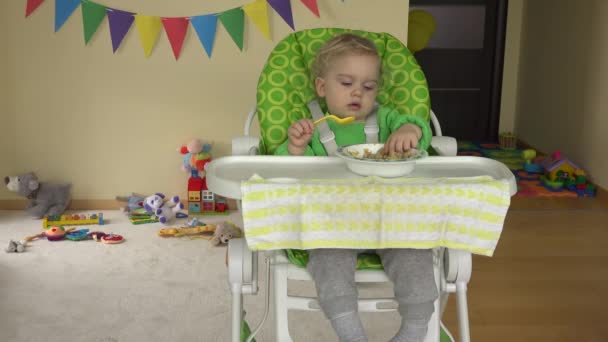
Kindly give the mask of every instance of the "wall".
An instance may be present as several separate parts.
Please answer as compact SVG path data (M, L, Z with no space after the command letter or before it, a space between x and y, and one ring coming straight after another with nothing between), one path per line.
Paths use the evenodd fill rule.
M608 117L606 113L606 97L608 84L608 23L603 18L608 15L608 2L597 0L586 0L583 7L579 2L564 0L535 0L526 2L523 24L523 33L516 124L516 131L523 140L545 152L560 150L588 172L596 183L604 188L608 188L608 160L606 156Z
M522 20L524 4L524 0L509 0L508 4L507 23L505 42L505 49L503 69L503 77L501 97L499 132L514 131L517 105L517 93L520 57L520 49L522 30Z
M7 55L0 55L0 63L8 74L0 78L0 87L12 89L0 106L6 132L12 132L17 139L14 145L6 144L14 138L5 135L2 139L3 172L10 174L34 169L43 180L73 182L75 199L112 199L116 195L133 192L148 193L159 191L185 195L187 175L180 171L181 157L174 149L195 136L214 143L213 152L216 157L229 154L231 138L242 134L242 126L248 112L254 104L257 79L266 57L274 45L291 30L274 11L269 8L273 41L267 41L247 19L245 33L245 51L241 53L219 23L212 59L207 58L193 28L189 29L180 60L175 62L164 31L150 58L145 58L134 25L130 30L117 53L113 55L106 17L88 46L84 46L81 10L77 9L58 32L54 32L54 1L46 1L28 19L24 18L25 1L0 1L0 21L6 26L1 35ZM301 2L293 0L292 5L297 29L336 26L388 32L405 41L407 26L408 1L398 0L372 1L319 1L321 19L316 18ZM177 2L120 0L98 0L104 5L149 15L184 16L218 12L245 4L251 1L210 1L186 0ZM0 199L15 199L14 195L2 187ZM15 159L9 156L12 149Z
M5 34L7 25L4 20L0 20L0 45L3 47L0 51L0 128L2 132L0 135L0 177L3 183L3 178L11 172L11 167L14 163L14 147L13 122L12 109L9 105L8 101L11 97L12 88L9 86L8 77L9 66L8 61L8 49L4 48L7 46L7 35ZM3 4L0 4L0 8L2 8Z

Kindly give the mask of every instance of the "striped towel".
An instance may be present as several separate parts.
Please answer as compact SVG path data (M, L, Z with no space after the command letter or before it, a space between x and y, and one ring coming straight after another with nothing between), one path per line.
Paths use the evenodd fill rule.
M427 249L441 246L463 250L491 257L498 242L510 201L509 184L504 180L495 180L489 176L458 178L406 178L388 179L369 177L350 180L312 180L272 181L255 176L241 184L245 238L251 250L336 248L376 249L385 248L416 248Z

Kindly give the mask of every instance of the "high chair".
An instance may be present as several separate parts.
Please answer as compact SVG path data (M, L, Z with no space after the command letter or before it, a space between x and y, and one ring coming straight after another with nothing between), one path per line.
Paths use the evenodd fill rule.
M318 28L293 33L278 43L270 55L258 82L257 105L249 114L245 123L244 136L233 139L233 155L271 154L286 138L287 127L295 120L310 116L306 104L315 97L309 68L320 45L335 35L347 31L362 35L374 41L382 58L383 70L383 82L376 101L383 105L389 105L403 113L417 115L432 122L434 133L431 145L438 154L456 156L456 139L449 137L444 137L437 118L430 109L429 92L424 74L413 56L401 42L389 34L346 30ZM440 318L444 310L450 293L457 293L460 341L469 342L469 328L466 293L471 273L471 253L443 248L435 248L434 253L434 275L440 295L435 304L435 311L431 319L425 342L453 341L452 337L442 326ZM266 261L273 278L273 287L276 341L289 342L288 310L308 310L319 311L315 298L288 295L288 280L313 280L303 266L307 255L301 251L272 251L266 254ZM232 342L240 342L243 317L243 294L257 294L258 288L258 253L248 249L245 239L231 239L228 246L229 279L232 295ZM357 282L385 282L389 280L376 260L365 260L368 256L361 256L355 276ZM396 311L396 302L391 298L359 299L359 311L364 312ZM257 115L260 124L261 138L249 136L252 123ZM361 270L363 265L373 269ZM387 304L393 304L393 308L386 308Z

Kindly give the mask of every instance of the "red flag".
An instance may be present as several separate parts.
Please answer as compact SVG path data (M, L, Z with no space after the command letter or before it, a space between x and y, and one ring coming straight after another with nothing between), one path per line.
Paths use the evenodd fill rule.
M320 17L320 14L318 9L317 0L300 0L302 3L306 5L306 7L318 17Z
M26 9L26 14L25 16L27 17L33 13L40 5L45 0L27 0Z
M175 18L162 18L162 22L169 41L172 47L173 53L176 60L178 59L181 52L182 46L186 35L189 22L187 18L183 17L179 17Z

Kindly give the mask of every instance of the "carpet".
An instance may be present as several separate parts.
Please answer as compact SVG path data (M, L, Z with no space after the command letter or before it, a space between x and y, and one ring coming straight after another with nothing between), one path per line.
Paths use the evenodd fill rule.
M92 240L80 241L65 240L53 242L41 239L31 242L24 253L6 253L0 250L0 341L26 342L90 342L225 342L230 340L231 298L225 261L226 247L214 247L207 240L182 238L159 238L156 233L164 226L159 223L133 225L122 212L107 210L102 213L107 224L82 226L90 229L123 235L125 242L115 245L106 245ZM289 316L290 331L295 342L337 341L331 326L320 312L292 312ZM42 220L33 220L21 211L0 211L0 242L5 249L9 240L21 239L42 232ZM362 313L361 317L370 341L388 341L398 329L400 322L398 312L382 313ZM247 323L254 329L263 316L265 281L264 256L260 255L260 292L255 296L244 296ZM382 284L362 284L358 293L363 297L391 297L393 287L388 283ZM258 342L274 341L274 315L271 309L268 321L256 338ZM203 222L213 224L228 220L242 226L240 215L234 212L227 216L200 217ZM292 289L294 294L308 296L316 294L312 282L294 282ZM176 226L185 225L185 218L177 221ZM85 211L78 214L92 214L96 211Z
M539 179L541 174L535 174L529 173L524 170L524 161L521 157L522 149L501 149L498 143L469 142L465 141L458 141L458 155L465 156L479 156L494 159L503 163L514 173L517 181L518 190L515 196L524 197L545 197L568 198L575 198L579 196L576 193L565 189L555 190L543 186Z

